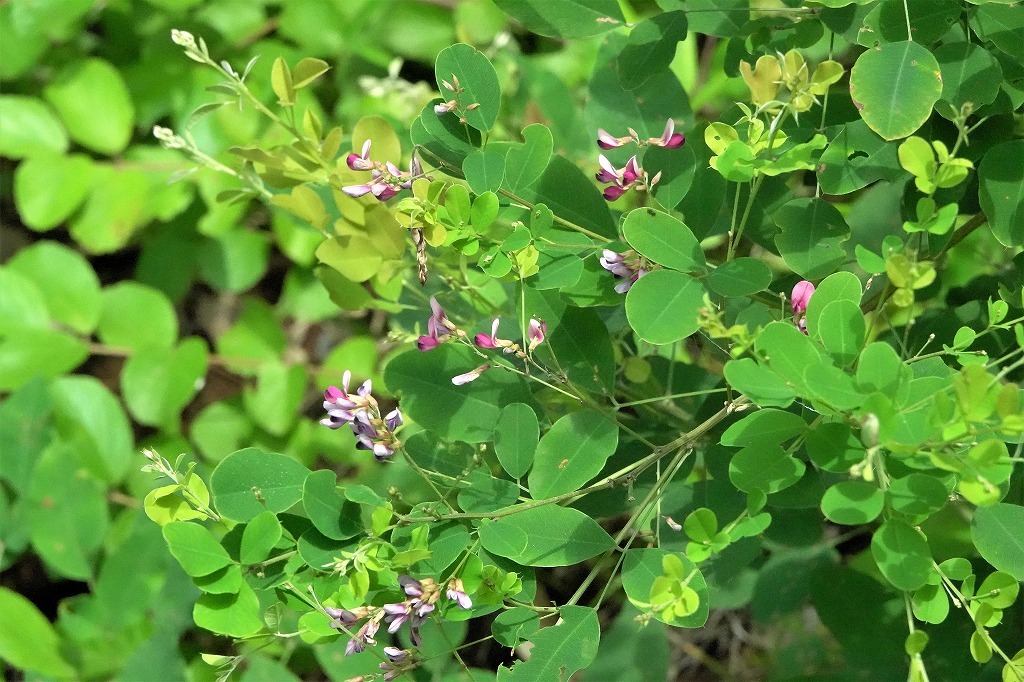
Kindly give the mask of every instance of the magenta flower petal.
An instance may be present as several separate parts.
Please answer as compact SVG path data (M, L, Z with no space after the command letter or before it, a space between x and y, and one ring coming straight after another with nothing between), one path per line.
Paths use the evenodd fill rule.
M814 286L810 281L802 280L795 285L791 294L791 305L795 313L802 313L806 311L808 303L815 290Z

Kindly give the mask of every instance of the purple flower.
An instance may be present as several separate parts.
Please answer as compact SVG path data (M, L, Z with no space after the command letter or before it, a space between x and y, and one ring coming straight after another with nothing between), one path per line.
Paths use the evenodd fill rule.
M447 598L457 603L461 609L466 610L472 608L472 601L466 592L461 579L457 578L449 582L446 594Z
M324 609L328 616L332 619L330 625L333 628L341 631L345 628L349 628L358 621L358 617L353 612L348 610L325 606Z
M369 160L369 152L371 145L371 140L367 139L362 147L361 154L350 153L346 158L346 162L349 168L353 170L372 170L375 166L373 162Z
M545 322L540 321L535 318L531 318L529 325L528 332L529 343L528 348L531 352L540 344L544 342L546 335L547 326Z
M345 656L350 655L353 653L359 653L364 650L366 645L374 646L376 642L373 638L379 627L379 622L376 620L369 620L360 628L355 637L350 640L346 646Z
M623 281L615 285L615 291L621 294L626 293L637 280L649 271L643 266L643 262L632 250L626 254L620 254L605 248L600 259L601 266Z
M372 384L369 379L363 383L354 395L350 393L349 385L351 378L351 372L347 371L343 374L342 389L331 385L324 393L324 408L329 415L320 423L332 429L336 429L347 423L357 440L356 448L371 450L379 462L393 455L398 443L393 431L404 422L398 409L390 411L387 416L382 418L379 405L372 395Z
M648 143L658 146L673 149L681 147L685 142L685 137L683 134L674 132L674 120L668 119L663 133L660 138L650 138Z
M431 350L439 345L449 336L452 326L448 319L444 310L434 297L430 297L430 305L432 313L427 323L427 328L428 334L419 337L417 341L417 348L422 351L427 351Z
M394 679L405 672L409 669L406 664L409 660L410 652L393 646L384 647L383 652L388 660L379 664L380 669L384 671L384 680L389 681Z
M795 285L791 294L791 303L794 313L800 314L805 312L809 301L815 290L815 286L810 281L802 280Z
M407 596L414 597L419 597L423 595L423 586L421 582L407 575L401 575L398 579L399 584Z
M434 114L441 115L453 111L459 106L455 99L434 105Z
M490 368L490 364L484 364L470 371L452 378L452 383L457 386L466 384L476 380L482 373Z
M644 170L639 167L635 156L631 157L621 169L616 169L604 155L598 155L600 169L595 178L602 183L611 183L603 191L604 198L609 201L615 201L630 188L644 191L649 190L660 180L661 172L657 173L653 178L649 178Z

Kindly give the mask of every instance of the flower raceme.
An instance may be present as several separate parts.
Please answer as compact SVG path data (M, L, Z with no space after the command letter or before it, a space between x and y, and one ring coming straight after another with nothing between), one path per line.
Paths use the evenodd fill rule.
M342 191L348 196L359 197L371 194L380 201L386 201L390 199L403 189L411 188L413 180L423 175L423 171L419 161L414 155L411 159L408 173L402 171L389 161L382 163L373 161L370 157L371 140L366 140L359 154L351 153L346 157L346 163L350 169L358 171L371 171L371 182L367 183L342 187Z
M629 135L621 137L614 137L603 129L598 129L598 138L597 143L600 148L606 150L620 147L631 142L640 145L650 145L673 149L681 147L685 142L685 136L681 133L676 133L674 129L674 123L673 119L668 119L663 133L661 137L642 140L637 132L631 128L628 129Z
M348 424L357 440L357 448L371 450L378 461L383 461L392 456L400 444L393 432L403 423L402 415L397 408L382 417L378 403L371 394L372 384L370 380L365 381L354 393L350 393L351 372L346 370L343 375L342 387L330 386L324 393L324 408L329 416L319 422L332 430Z
M475 336L474 343L477 347L487 349L500 349L507 353L513 353L520 357L525 356L520 346L513 341L497 338L497 333L500 321L496 317L492 323L491 335L480 333ZM532 351L546 339L547 324L532 317L527 330L528 343L527 350Z

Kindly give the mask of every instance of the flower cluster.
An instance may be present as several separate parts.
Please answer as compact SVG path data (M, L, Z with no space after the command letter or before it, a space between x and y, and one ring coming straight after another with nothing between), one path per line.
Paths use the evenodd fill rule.
M629 135L621 137L614 137L603 129L598 129L598 138L597 143L599 147L606 150L616 148L632 142L640 146L650 145L673 149L681 147L685 142L685 136L681 133L676 133L674 129L674 120L668 119L661 138L649 138L643 141L637 132L631 128L628 129Z
M346 157L346 163L350 169L358 171L370 170L372 181L367 183L357 185L343 186L342 191L349 196L358 197L371 194L380 201L386 201L390 199L403 189L411 189L413 180L423 175L423 171L419 161L415 155L411 159L408 173L402 171L389 161L382 163L373 161L369 155L372 141L366 140L359 154L351 153Z
M491 334L480 333L474 338L474 342L477 347L488 349L500 349L507 353L511 353L522 356L523 352L518 344L510 340L497 338L497 333L500 322L496 317L492 323ZM528 351L532 351L545 340L547 324L532 317L528 326Z
M597 180L608 185L603 191L604 198L609 201L615 201L631 188L641 191L649 191L661 179L661 172L656 173L653 177L649 177L646 171L639 167L635 156L631 157L622 169L616 169L604 155L599 155L599 164L601 169L596 175Z
M387 624L387 631L391 634L398 632L402 625L408 622L410 639L414 646L420 646L422 642L419 629L434 609L443 589L433 579L427 578L419 580L403 575L399 577L399 585L407 597L404 601L389 604L379 607L365 606L350 610L324 606L325 611L332 620L330 626L340 631L351 633L352 628L361 620L367 619L346 645L345 655L362 652L365 648L376 644L375 636L383 622ZM472 609L472 601L465 591L461 579L455 578L448 582L446 596L464 610ZM391 664L406 663L409 652L386 646L385 653Z
M346 370L343 375L342 388L331 386L324 392L324 407L329 415L320 423L334 430L345 424L349 425L357 439L357 448L371 450L378 461L382 461L392 456L400 444L393 432L403 423L402 416L397 407L382 418L378 403L371 394L372 385L370 380L365 381L353 395L348 391L352 373Z
M810 281L802 280L795 285L791 293L791 304L794 314L794 322L803 333L807 334L806 316L805 314L809 301L815 290L814 286Z
M615 291L621 294L626 293L637 280L649 271L647 264L634 250L621 254L605 248L600 259L601 266L622 280L615 287Z

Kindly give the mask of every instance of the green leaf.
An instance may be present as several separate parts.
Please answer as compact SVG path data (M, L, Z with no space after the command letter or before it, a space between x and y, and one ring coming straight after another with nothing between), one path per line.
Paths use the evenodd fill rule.
M803 375L810 364L825 364L821 349L792 324L785 322L773 322L762 329L755 342L755 350L766 359L766 365L799 390L804 390L808 387Z
M512 403L501 410L495 428L493 441L495 453L504 470L515 478L519 478L527 472L533 463L539 437L539 426L536 414L530 406L522 403Z
M28 503L26 521L34 550L52 570L65 577L80 580L92 580L95 576L95 563L96 555L102 544L109 522L104 486L96 479L84 472L78 470L74 458L74 451L68 443L56 442L44 452L33 471L32 482L27 497Z
M629 33L628 41L617 58L617 67L620 83L628 89L635 89L643 85L654 73L668 68L675 56L678 43L687 38L687 20L685 11L675 11L658 14L635 25Z
M796 483L804 474L806 467L802 461L798 460L777 444L759 444L743 448L735 454L729 464L729 479L738 489L744 492L762 491L769 494L786 488Z
M303 484L302 501L306 514L320 533L334 540L343 540L353 537L362 531L359 505L344 498L337 487L337 476L332 470L318 470L307 476Z
M8 268L33 282L42 294L51 317L79 332L88 334L95 329L100 317L101 301L99 280L88 261L75 251L55 242L41 241L17 253L7 264Z
M914 592L912 599L912 607L914 615L921 621L934 624L938 624L944 621L948 615L950 609L949 600L945 591L941 585L926 584Z
M530 125L523 129L522 134L524 139L524 143L512 145L506 156L503 182L508 189L514 192L529 186L537 180L548 166L553 150L553 138L550 130L542 124L536 123Z
M45 329L49 327L50 321L45 298L41 290L29 277L5 267L0 270L0 332L20 328L30 328Z
M558 420L540 440L529 477L529 491L534 499L545 499L576 490L599 473L607 460L614 453L618 443L618 426L598 411L587 410L571 413Z
M907 29L908 14L912 39L918 44L929 45L948 32L963 10L961 3L956 0L887 0L881 4L878 20L881 34L886 41L908 40Z
M635 250L651 261L672 269L684 272L702 271L705 266L705 258L697 239L685 224L669 215L651 208L641 208L632 211L627 215L622 227L625 239Z
M678 207L681 201L688 195L695 179L697 160L692 147L672 149L655 146L649 146L644 153L642 162L644 170L652 177L659 173L661 177L653 189L653 195L661 205L671 209Z
M486 371L474 382L456 387L451 381L453 377L471 370L480 365L480 358L466 348L446 344L426 353L414 349L390 359L384 370L384 380L389 390L400 394L403 412L424 427L450 439L473 443L488 441L503 407L511 403L529 401L529 394L522 380L511 373L496 370Z
M410 134L412 143L423 147L423 157L426 162L433 165L444 164L444 170L457 177L461 172L462 159L481 145L481 133L475 128L460 124L456 115L450 114L439 116L433 110L434 105L442 102L439 98L428 103L411 127Z
M240 293L252 288L262 277L266 271L270 252L270 245L265 235L259 232L242 229L233 229L215 238L205 241L199 251L199 260L200 270L204 280L216 289L229 292Z
M496 71L487 58L480 52L471 46L463 43L457 43L446 48L438 54L435 64L436 83L445 101L455 99L460 107L454 112L446 113L441 116L450 116L461 115L468 125L482 132L487 132L493 126L500 108L501 98L500 87ZM446 81L452 88L445 86Z
M648 610L653 585L656 579L664 575L663 559L671 553L664 550L653 548L638 548L627 550L623 558L622 584L627 596L634 605L644 610ZM673 620L670 625L687 628L698 628L703 626L708 619L710 599L706 580L694 563L684 556L675 555L683 563L683 579L693 574L687 586L696 591L699 598L698 608L695 612L687 616ZM660 621L665 622L656 611L653 616Z
M618 237L615 224L606 201L593 183L592 178L563 156L556 154L550 158L548 165L540 176L531 186L522 188L517 194L525 200L533 204L543 203L558 217L573 223L599 235L613 239Z
M724 376L730 385L758 405L765 407L788 407L795 398L796 394L778 374L764 367L751 358L744 358L727 362L724 368Z
M851 96L863 119L871 129L887 140L902 138L914 133L929 117L932 107L942 93L942 84L939 64L928 49L914 42L903 41L879 45L864 52L857 60L851 72Z
M493 511L513 505L521 493L520 489L516 483L507 479L494 477L481 470L476 470L466 477L465 486L458 493L457 502L462 511L478 513Z
M307 86L320 76L327 72L330 68L329 64L321 59L311 58L303 58L297 63L292 72L293 87L297 90Z
M0 628L0 657L15 668L40 674L50 678L66 679L76 677L76 672L63 653L64 646L52 625L29 599L5 587L0 587L0 611L7 626Z
M941 44L934 52L935 57L939 64L942 78L942 90L941 99L950 103L958 112L964 103L970 102L976 108L994 102L1000 90L1000 84L1003 80L1003 73L999 63L989 51L973 43L967 42Z
M79 154L64 156L53 154L37 154L26 159L15 168L14 185L14 200L20 216L25 225L36 231L46 231L59 225L81 206L91 188L94 164L89 157Z
M775 409L762 409L745 416L727 429L721 436L720 443L725 446L742 447L766 443L780 444L804 432L808 426L799 415Z
M1024 59L1024 22L1019 11L1019 7L1001 6L994 3L989 3L975 9L971 17L971 26L982 40L991 42L998 48L1007 54L1013 56L1019 61Z
M59 434L74 442L77 457L93 475L109 484L121 482L132 466L135 455L131 426L117 398L95 377L75 375L57 379L52 385L52 394Z
M287 365L281 362L274 361L260 365L256 371L256 384L254 389L247 386L243 391L243 404L253 420L269 433L279 436L285 436L295 423L308 383L308 375L304 365Z
M137 350L149 346L172 347L178 337L178 320L172 304L162 292L147 286L130 281L123 281L103 289L103 306L97 333L102 342L109 345Z
M699 328L698 315L704 304L704 287L699 281L685 274L671 270L655 270L639 278L630 288L626 297L626 314L630 325L641 339L653 344L668 344L679 340L696 332Z
M213 536L209 530L197 523L177 521L163 526L162 531L170 552L178 561L187 574L194 577L205 576L231 564L232 560L225 549Z
M316 249L316 257L322 263L334 269L346 278L355 282L363 282L369 280L379 271L384 260L376 242L367 235L354 232L349 234L337 235L326 240Z
M233 453L219 463L210 478L210 484L216 509L224 517L234 521L247 522L266 510L277 512L286 511L302 498L303 484L310 471L292 458L280 454L266 452L257 448L247 448Z
M129 410L135 419L141 423L156 426L174 426L177 422L181 411L193 398L206 374L208 353L204 340L191 336L175 348L152 346L137 350L126 362L121 373L122 394Z
M516 647L520 641L528 639L539 628L539 614L535 611L525 607L514 607L500 613L492 622L491 631L496 641L507 647Z
M542 354L548 351L556 360L557 364L574 384L585 390L609 390L614 386L616 366L614 347L607 328L601 317L591 310L581 308L567 307L561 316L558 326L551 332L547 349L542 346L536 351Z
M551 505L545 505L509 515L481 524L479 531L481 543L487 551L527 566L567 566L579 563L606 551L614 546L614 541L591 517L575 509Z
M859 525L869 523L879 516L884 506L885 495L877 485L863 481L846 481L835 484L826 490L821 501L821 509L826 518L835 523L846 525Z
M819 198L793 199L774 212L773 219L781 231L774 240L784 261L795 272L805 279L818 279L832 273L847 258L842 245L850 236L850 229L842 215L835 206Z
M533 645L529 660L515 662L512 668L499 667L497 677L498 682L546 682L550 680L567 679L574 673L590 665L597 655L600 638L600 627L596 610L578 606L564 606L558 610L559 621L552 626L540 629L529 638Z
M31 481L31 475L36 463L53 436L52 416L53 407L47 382L42 377L29 382L6 398L0 406L0 480L5 480L19 497L24 495Z
M242 361L236 363L229 362L225 365L233 372L246 376L255 374L257 367L266 362L278 361L287 344L287 339L269 304L258 298L247 298L243 300L241 312L233 325L217 339L216 346L218 353L228 358L236 358Z
M616 28L625 21L618 4L615 0L495 0L496 5L531 31L544 36L567 38L579 38L596 35Z
M878 136L863 120L858 119L845 124L820 157L816 173L823 192L834 195L848 194L860 189L877 180L895 181L902 173L897 158L897 147Z
M874 534L871 544L871 551L877 565L885 578L897 588L906 591L916 590L925 584L932 572L932 560L927 541L922 533L905 522L893 520L884 523Z
M65 128L50 108L37 98L18 95L0 95L0 155L10 158L19 159L39 154L48 155L64 153L68 146L68 137Z
M193 610L193 617L196 625L215 633L235 637L247 637L263 629L264 623L260 616L262 610L257 595L244 581L238 594L204 594L199 597Z
M381 116L363 116L356 122L351 134L353 151L359 153L367 140L371 140L370 156L375 160L381 162L390 161L397 165L402 155L401 141L390 123Z
M838 366L848 366L857 358L863 346L866 333L866 322L858 304L846 300L840 300L827 304L821 313L818 324L818 336L826 350L830 353Z
M74 62L58 74L44 90L45 97L57 111L65 124L72 139L91 150L103 154L112 155L123 150L131 139L135 118L134 107L127 87L118 70L108 62L97 58L90 58L85 60Z
M928 516L944 508L949 501L950 488L941 480L932 475L916 472L904 477L892 479L886 492L886 496L893 511L908 516L911 522L918 523Z
M853 433L847 424L835 422L820 425L808 433L806 445L807 452L812 462L826 471L837 473L844 473L849 471L850 467L863 461L865 457L865 449L858 436Z
M463 162L463 171L467 181L474 193L481 194L485 192L496 192L502 184L505 171L505 158L498 152L479 150L475 150L468 155Z
M260 563L266 559L283 534L282 526L275 513L267 511L258 515L245 525L242 535L239 552L239 559L242 564L249 565ZM333 477L333 472L326 472Z
M820 282L816 288L807 305L806 318L808 334L812 337L817 337L819 333L819 319L824 308L831 303L839 301L848 301L859 305L862 297L862 287L859 279L852 273L840 271L830 275Z
M62 375L72 370L82 363L89 355L88 345L78 338L67 333L51 329L15 328L0 337L0 391L14 390L36 376L51 377Z
M1024 539L1021 535L1020 528L1024 527L1024 507L1005 503L999 503L991 506L978 508L975 512L971 525L971 537L981 556L995 568L1010 574L1019 581L1024 581Z
M993 235L1005 246L1012 247L1024 243L1024 168L1019 162L1024 152L1024 140L1011 140L992 146L985 155L978 170L979 184L979 201L990 223Z
M742 257L727 262L712 270L708 278L708 289L720 295L729 298L735 298L744 297L767 289L773 278L772 269L764 262L756 258Z

